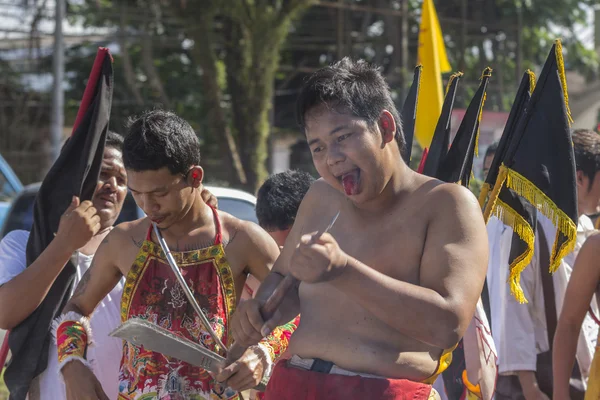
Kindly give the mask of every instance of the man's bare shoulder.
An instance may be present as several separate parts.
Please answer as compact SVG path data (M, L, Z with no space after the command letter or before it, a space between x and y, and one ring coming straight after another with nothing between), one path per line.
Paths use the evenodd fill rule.
M223 211L218 211L220 221L222 226L223 240L227 243L235 241L245 241L251 243L255 242L257 238L260 239L270 237L268 233L262 229L259 225L251 221L241 219Z
M320 177L318 180L314 181L302 201L300 207L298 215L301 215L303 210L313 209L317 204L320 210L321 209L328 204L333 204L334 201L338 201L341 199L345 199L345 195L334 188Z
M588 236L583 245L578 256L579 258L582 254L587 258L591 260L594 259L600 268L600 231L597 230L589 236Z
M124 222L114 227L106 239L106 243L121 247L125 245L127 246L131 245L139 249L146 238L150 224L150 220L146 217L132 221Z
M431 190L427 192L426 200L433 215L437 216L452 213L458 214L458 216L467 216L472 217L475 215L480 217L483 222L481 209L477 199L471 191L464 187L458 184L441 182L436 180L431 181Z

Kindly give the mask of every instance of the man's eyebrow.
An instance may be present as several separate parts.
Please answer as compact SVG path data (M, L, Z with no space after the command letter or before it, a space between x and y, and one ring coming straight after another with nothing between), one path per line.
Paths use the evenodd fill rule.
M335 128L329 132L329 135L332 135L342 130L351 128L348 125L344 124L345 125L341 125ZM311 139L308 143L309 147L310 146L314 144L320 140L317 138L314 139Z

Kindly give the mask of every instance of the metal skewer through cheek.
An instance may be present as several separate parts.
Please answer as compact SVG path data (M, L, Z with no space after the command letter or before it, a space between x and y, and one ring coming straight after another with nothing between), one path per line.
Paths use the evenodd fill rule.
M176 277L188 300L200 318L202 323L216 344L226 351L227 351L227 347L222 342L210 324L209 320L201 309L192 292L185 281L185 280L166 242L156 224L153 223L153 228L160 246L163 251L170 266Z

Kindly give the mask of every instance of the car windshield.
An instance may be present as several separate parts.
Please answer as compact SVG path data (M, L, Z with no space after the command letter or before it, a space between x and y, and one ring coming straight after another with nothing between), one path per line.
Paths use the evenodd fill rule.
M15 201L7 216L1 233L2 237L12 230L30 230L33 223L33 206L37 192L23 192ZM250 202L232 197L218 197L218 205L219 209L232 215L240 219L257 222L254 205ZM133 220L138 218L138 210L132 196L128 194L121 213L116 224Z

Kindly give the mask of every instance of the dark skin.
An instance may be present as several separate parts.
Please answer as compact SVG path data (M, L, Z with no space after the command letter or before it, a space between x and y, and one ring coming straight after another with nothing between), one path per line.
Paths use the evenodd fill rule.
M198 249L212 245L216 234L216 227L212 211L201 198L203 170L199 167L193 167L184 175L174 175L166 168L155 171L128 171L130 189L137 203L149 217L123 224L115 228L100 246L88 271L63 312L74 311L82 315L90 315L101 299L112 290L121 277L127 275L145 238L151 221L158 225L170 249ZM265 231L253 223L242 221L226 213L219 212L227 259L232 271L237 293L241 293L248 273L262 281L277 258L279 250L276 244ZM66 385L68 399L104 398L97 380L91 371L80 362L74 361L67 364L62 370ZM226 383L235 390L244 390L254 386L260 382L267 362L256 349L252 348L234 365L236 372Z

